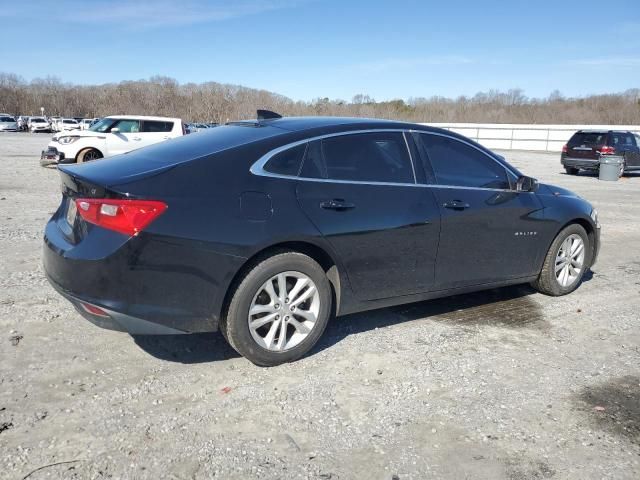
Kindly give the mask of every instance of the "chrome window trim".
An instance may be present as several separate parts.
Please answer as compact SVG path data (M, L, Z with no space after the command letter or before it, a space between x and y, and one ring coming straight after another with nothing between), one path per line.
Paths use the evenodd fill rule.
M276 148L261 156L250 168L250 173L257 176L321 183L368 185L439 188L490 191L519 193L536 193L534 192L526 192L510 189L503 189L437 184L417 183L414 160L410 150L406 136L407 133L414 133L435 135L448 138L465 144L475 149L496 163L517 179L518 175L490 155L471 143L443 133L409 129L366 129L326 134L308 138L287 144ZM280 174L269 172L264 169L265 164L274 156L284 151L306 143L338 136L378 132L401 132L405 140L405 144L412 166L414 177L414 183L405 183L347 180L314 178Z
M301 140L284 145L268 152L261 157L251 166L250 171L253 175L280 178L294 179L304 181L311 181L333 183L364 184L379 185L402 186L418 186L415 173L415 168L410 150L409 150L407 141L404 135L407 129L366 129L326 134ZM339 136L372 133L378 133L381 132L398 132L402 134L410 161L413 174L414 182L410 183L384 182L351 180L324 179L278 174L266 171L264 167L269 160L274 156L284 151L302 144L334 137Z
M505 165L500 162L495 158L477 146L467 141L445 134L437 132L424 131L418 130L408 130L412 133L425 134L439 136L451 139L460 142L469 146L475 149L485 156L491 160L496 163L505 170L514 176L516 180L520 177L509 168Z

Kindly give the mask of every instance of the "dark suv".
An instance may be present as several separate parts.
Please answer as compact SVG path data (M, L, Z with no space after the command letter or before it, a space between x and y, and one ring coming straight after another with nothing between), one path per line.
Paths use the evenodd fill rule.
M620 175L627 171L640 170L640 141L638 136L628 131L580 130L574 134L566 145L562 148L561 162L568 174L573 175L577 174L580 169L599 171L600 157L606 155L619 155L625 157L620 169Z

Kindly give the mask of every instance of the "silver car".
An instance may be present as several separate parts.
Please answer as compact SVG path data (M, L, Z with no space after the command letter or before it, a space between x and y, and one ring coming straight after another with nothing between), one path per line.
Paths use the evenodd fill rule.
M14 117L8 116L0 116L0 131L11 131L15 132L18 131L18 125Z

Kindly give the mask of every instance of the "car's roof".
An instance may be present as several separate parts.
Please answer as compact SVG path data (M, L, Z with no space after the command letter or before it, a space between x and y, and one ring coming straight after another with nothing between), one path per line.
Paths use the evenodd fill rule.
M616 130L596 129L582 129L576 132L577 133L632 133L631 131L627 130Z
M273 119L259 120L248 120L230 123L237 125L245 125L252 126L267 125L290 131L301 131L326 127L351 126L359 125L363 128L387 128L415 126L415 124L390 120L350 117L328 117L319 116L315 117L285 117Z
M182 119L176 118L162 117L156 116L152 116L130 115L112 115L103 118L118 119L128 119L143 120L166 121L179 121Z

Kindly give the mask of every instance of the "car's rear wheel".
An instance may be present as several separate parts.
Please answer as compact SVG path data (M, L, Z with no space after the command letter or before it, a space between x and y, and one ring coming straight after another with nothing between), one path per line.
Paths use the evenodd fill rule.
M103 156L102 153L96 149L92 148L81 151L78 155L77 158L77 163L81 163L96 160L104 157Z
M579 173L579 169L578 168L570 167L565 167L565 170L568 175L576 175Z
M591 260L589 238L584 228L577 224L571 224L562 230L557 236L548 251L544 261L542 269L537 280L532 283L533 287L542 293L554 296L565 295L575 290L580 284Z
M234 292L225 316L220 326L225 337L233 348L256 365L271 366L293 361L301 357L315 345L325 329L332 309L332 297L330 284L322 267L308 256L295 252L283 252L266 258L249 270L241 280Z

